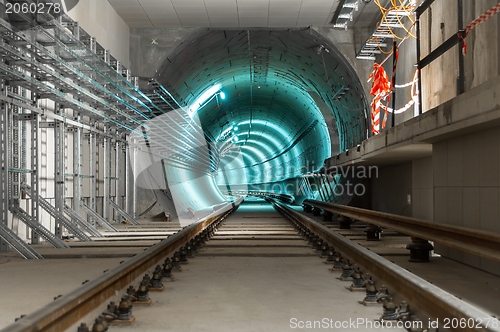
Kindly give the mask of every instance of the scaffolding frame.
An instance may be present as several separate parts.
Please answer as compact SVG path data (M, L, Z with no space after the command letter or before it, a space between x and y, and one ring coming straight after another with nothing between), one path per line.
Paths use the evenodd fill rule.
M20 12L16 20L30 22L31 29L23 31L0 17L0 78L2 84L0 126L0 251L6 251L10 246L26 258L43 258L9 227L9 218L15 218L29 226L31 244L40 243L40 236L55 247L67 248L61 238L65 229L82 241L92 241L92 237L103 237L96 224L111 232L119 231L111 224L126 221L138 225L134 176L136 152L145 146L129 146L130 135L147 139L148 147L159 154L172 152L165 149L164 134L170 131L181 131L183 136L176 141L176 148L186 150L186 158L175 161L187 167L196 159L182 140L197 141L199 130L187 121L176 124L148 121L158 116L183 107L162 85L152 79L142 92L136 77L73 20L64 14L55 19L48 14L41 15L39 24ZM54 145L54 198L40 197L39 164L40 127L53 131ZM40 220L40 206L56 221L50 231ZM89 149L89 174L82 174L84 165L83 150L86 138ZM66 197L68 178L72 178L72 196ZM102 214L98 213L98 200L102 197ZM203 167L212 164L213 160L202 160ZM148 137L149 129L154 129L155 137ZM73 151L67 152L67 145L72 143ZM65 160L72 154L72 165ZM105 185L99 187L98 175ZM103 167L104 174L99 174L99 165ZM84 189L88 185L88 193L84 196ZM102 153L97 145L103 143ZM115 197L111 197L114 185ZM123 158L132 164L131 168ZM32 4L36 0L26 0Z

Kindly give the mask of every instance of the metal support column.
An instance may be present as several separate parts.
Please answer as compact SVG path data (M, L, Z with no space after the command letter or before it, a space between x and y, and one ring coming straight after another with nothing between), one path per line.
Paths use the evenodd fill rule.
M137 172L136 167L137 153L137 149L134 141L134 145L132 154L131 159L131 163L132 175L130 179L131 193L131 197L130 197L132 204L132 206L131 213L134 218L137 218L138 214L137 209L137 200L136 187L136 183L135 181Z
M65 159L64 150L65 126L63 122L55 120L54 127L54 169L55 203L54 205L58 214L64 214L65 194ZM63 226L59 218L55 218L55 233L56 237L61 238L62 236L62 230ZM63 110L63 106L56 104L54 112L55 114L60 115Z
M90 131L89 138L89 155L90 162L89 166L90 180L90 188L89 207L95 211L96 207L96 190L97 184L96 175L97 149L96 134ZM96 227L96 222L93 216L89 216L89 220L92 226Z
M422 79L422 75L421 71L422 69L420 65L421 57L421 39L420 41L421 35L420 18L421 12L417 11L416 14L416 22L415 20L416 28L416 46L417 68L417 74L418 104L418 115L422 115L422 82L421 84Z
M73 129L73 209L78 215L80 210L80 205L82 190L82 149L81 134L82 136L81 128L75 127L71 129ZM74 117L76 121L80 121L80 117L78 115Z
M8 105L4 102L2 102L0 116L0 222L1 226L7 227L8 221L8 148L7 134L8 128ZM8 251L8 244L0 236L0 252ZM6 94L6 87L2 81L3 94Z
M122 177L122 147L120 142L116 140L115 147L115 203L117 207L121 209L122 205L121 189ZM122 216L119 212L115 214L115 219L117 223L122 223Z
M39 214L39 177L38 170L39 162L38 158L39 146L39 118L37 113L33 112L30 114L31 132L31 175L30 179L31 185L31 217L34 223L40 223ZM39 243L39 236L36 232L32 231L32 243Z
M111 169L111 162L110 155L111 157L110 144L110 138L106 136L103 139L103 167L104 171L103 180L104 191L103 196L103 212L102 217L108 222L110 222L110 191L111 185L110 181ZM109 129L105 126L104 132L108 133Z
M19 141L20 137L19 118L19 109L16 105L10 104L8 139L9 148L8 163L9 167L8 180L9 187L8 191L9 203L9 210L19 207L20 201L20 172L22 171L20 168L20 160ZM38 235L31 228L32 243L38 243ZM13 94L17 94L17 88L10 88L10 90Z
M130 152L128 147L124 142L124 155L125 161L124 159L125 175L125 194L124 192L125 197L124 208L125 212L131 214L131 205L129 201L131 188L131 183L129 182L133 179L131 179L130 168L131 167L130 160L131 162L130 156ZM132 211L132 216L134 216L133 212Z
M459 95L465 92L465 75L463 47L466 40L461 39L459 43L458 53L459 65L459 71L457 80L458 80L457 84L458 86L457 90ZM458 29L464 29L463 24L464 26L463 19L463 0L457 0L458 10Z

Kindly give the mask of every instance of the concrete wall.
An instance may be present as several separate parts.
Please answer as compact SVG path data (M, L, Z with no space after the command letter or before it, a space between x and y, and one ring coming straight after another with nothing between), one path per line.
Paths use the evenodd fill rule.
M335 47L341 52L356 72L363 87L366 95L368 97L370 96L369 92L372 84L366 81L372 70L373 64L371 61L361 60L357 59L354 40L355 36L355 32L351 29L346 31L342 29L320 28L314 29L320 34L330 40ZM371 97L367 99L371 102Z
M434 222L500 233L500 164L499 160L500 152L500 128L491 129L447 140L434 144L433 157L434 189ZM438 245L436 251L444 255L496 274L500 274L500 264Z
M198 28L130 28L130 60L131 64L130 68L134 76L150 78L154 76L156 71L163 63L170 52L188 36Z
M432 158L423 158L412 161L412 191L411 198L412 216L416 218L432 221L434 218L434 206L433 193L434 189L433 184L433 167Z
M399 165L379 168L378 178L372 179L372 209L374 210L407 216L411 216L412 212L411 204L408 205L407 196L412 194L412 162Z
M113 56L124 64L128 68L130 67L129 54L129 27L106 0L79 0L78 5L69 11L68 15L74 20L79 22L80 26L88 33L97 39L97 42L110 51Z
M484 83L500 74L500 18L496 15L482 23L470 32L466 39L467 52L464 58L465 92ZM463 25L459 27L458 22L458 0L442 0L434 2L421 18L421 60L423 58L457 32L459 28L464 28L477 17L498 2L494 0L485 0L479 1L463 0ZM458 95L459 55L462 51L460 47L456 45L422 70L422 108L424 112L440 105ZM415 73L417 39L410 37L399 45L399 59L396 72L396 84L401 85L412 81ZM400 111L411 99L411 87L396 89L396 109ZM418 109L415 107L411 107L406 111L396 115L395 123L398 124L414 117ZM392 78L392 56L390 56L385 63L384 67L390 79ZM406 34L403 29L394 29L397 35L402 37ZM380 63L387 57L384 53L377 57L376 63ZM390 51L392 44L392 40L386 40L387 46L384 51ZM354 66L363 82L364 73ZM392 124L389 118L388 127ZM409 20L406 28L410 27ZM388 106L392 107L392 100Z

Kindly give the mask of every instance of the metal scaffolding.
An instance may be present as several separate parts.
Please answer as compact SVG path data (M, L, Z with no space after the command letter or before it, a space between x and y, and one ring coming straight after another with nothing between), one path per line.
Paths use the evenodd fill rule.
M183 139L196 140L200 128L187 128L193 124L184 123L164 125L160 122L148 121L158 116L182 107L169 92L156 81L150 81L144 92L139 89L138 79L131 76L131 72L127 69L74 21L65 15L55 19L48 14L40 15L38 23L20 12L8 22L0 17L0 75L2 90L0 96L0 251L7 251L9 246L27 258L43 258L26 243L37 244L42 239L56 247L65 248L69 246L60 239L66 231L81 241L92 241L92 237L104 237L97 225L107 231L118 232L113 224L125 221L137 225L134 179L135 150L142 147L129 148L128 137L132 134L136 137L147 139L150 147L160 154L164 148L165 133L169 130L185 132L184 136L177 139L176 144L187 151L186 159L176 161L187 166L195 156L189 155L189 146L181 144ZM40 128L47 132L43 142L45 148L54 152L53 192L44 189L44 197L40 196L39 162ZM23 240L11 227L13 218L26 224L31 231ZM19 31L23 22L32 28ZM52 181L50 173L41 181ZM150 138L150 129L154 129L155 139ZM54 222L41 218L45 215L50 216ZM202 162L210 164L211 159ZM84 157L84 149L89 153ZM72 179L72 187L67 187ZM41 214L40 207L46 212Z

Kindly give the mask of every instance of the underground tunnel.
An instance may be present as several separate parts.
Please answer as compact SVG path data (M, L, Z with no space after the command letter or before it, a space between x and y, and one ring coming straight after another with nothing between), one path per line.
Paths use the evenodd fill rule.
M166 212L172 215L174 210L185 216L220 205L234 194L255 191L288 195L296 204L301 204L304 199L319 194L313 190L307 175L321 169L325 159L355 146L368 137L369 130L368 103L358 76L345 58L332 43L312 29L230 30L202 29L192 34L174 49L156 72L155 80L169 91L182 107L174 120L168 112L149 121L158 122L157 128L165 127L165 123L179 123L179 112L184 114L183 119L192 125L177 127L175 134L180 138L186 127L196 127L199 140L180 139L157 134L158 140L179 141L171 150L171 154L158 159L156 169L144 166L151 179L143 181L145 189L153 184L156 197ZM325 192L331 192L332 183L340 183L346 179L338 174L329 181L320 182L320 186L330 186ZM349 199L345 193L336 194L334 201ZM161 181L164 188L156 186Z

